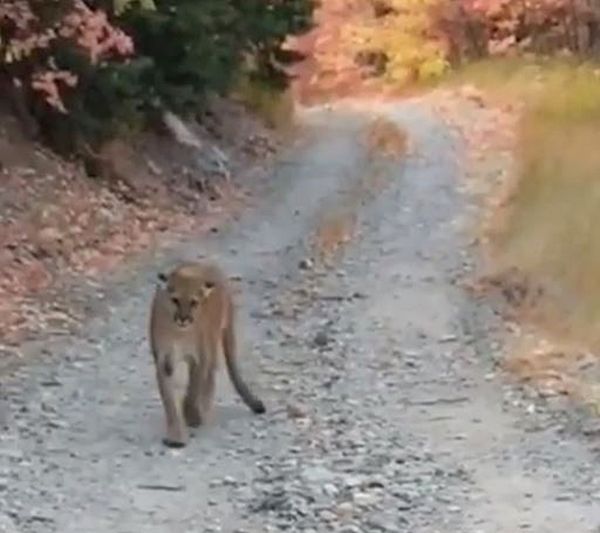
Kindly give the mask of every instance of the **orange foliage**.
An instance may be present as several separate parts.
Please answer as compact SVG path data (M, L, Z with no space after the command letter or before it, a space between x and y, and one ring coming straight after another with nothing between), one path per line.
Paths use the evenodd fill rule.
M25 66L20 72L28 72L28 79L22 79L15 73L15 69L8 69L12 74L13 82L20 84L27 83L39 94L48 105L63 113L67 111L61 95L61 89L76 87L78 80L74 73L57 68L53 54L53 46L60 41L66 41L77 47L87 55L91 64L113 57L125 57L133 54L134 48L131 38L110 23L104 11L91 9L81 0L69 0L64 2L65 6L64 13L55 20L47 20L39 16L28 0L4 0L0 8L0 67Z

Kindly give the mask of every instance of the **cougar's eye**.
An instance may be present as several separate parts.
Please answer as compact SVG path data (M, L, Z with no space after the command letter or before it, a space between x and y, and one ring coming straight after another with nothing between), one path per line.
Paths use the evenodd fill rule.
M204 283L204 285L205 289L209 289L209 290L214 288L215 284L212 282L208 281Z
M200 301L196 298L192 298L190 302L191 307L194 308L198 306L199 302Z
M179 298L175 297L172 297L171 299L174 305L179 306Z

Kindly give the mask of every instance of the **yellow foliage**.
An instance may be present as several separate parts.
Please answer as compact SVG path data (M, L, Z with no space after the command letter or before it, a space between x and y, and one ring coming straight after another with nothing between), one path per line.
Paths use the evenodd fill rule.
M445 51L442 44L431 35L429 11L440 0L388 0L387 4L392 8L390 13L382 17L365 17L358 26L347 27L344 33L345 40L355 53L362 50L382 51L387 56L386 75L389 81L401 84L438 78L446 72L449 66L445 58Z

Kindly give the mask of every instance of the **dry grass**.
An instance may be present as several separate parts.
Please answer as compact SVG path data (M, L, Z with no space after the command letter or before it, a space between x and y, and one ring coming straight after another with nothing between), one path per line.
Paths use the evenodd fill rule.
M503 365L505 369L517 376L524 382L535 388L539 394L546 397L564 395L587 407L595 416L600 416L600 384L597 379L598 357L584 344L578 344L574 342L555 340L551 341L541 340L538 335L528 335L518 339L516 344L506 358Z
M492 216L487 218L488 253L493 265L494 280L487 285L502 293L511 305L513 320L533 335L522 335L506 359L506 368L547 394L567 394L600 408L600 387L596 384L600 362L593 354L600 346L600 234L594 226L600 215L600 153L596 146L596 136L600 128L600 71L592 65L553 61L525 64L514 60L475 65L456 75L453 81L474 83L494 101L519 103L522 111L516 134L516 173L502 181L491 206ZM494 157L493 148L486 157Z
M551 73L535 91L535 95L526 106L519 133L518 160L518 176L505 207L506 211L502 227L498 228L495 242L501 267L515 266L546 285L553 306L567 310L560 319L564 326L576 336L596 345L600 343L600 235L595 227L600 211L600 153L596 146L596 137L600 124L600 79L595 71L584 67L568 69L564 68Z
M283 133L289 131L293 125L295 108L293 95L290 90L283 92L279 92L268 86L249 79L246 76L239 81L233 95L250 110L258 115L269 126Z
M567 61L551 60L543 60L527 61L523 59L505 59L486 60L469 64L449 75L444 81L444 85L461 86L468 84L473 84L485 91L486 96L497 99L503 102L526 99L530 102L536 99L540 92L544 92L553 81L566 78L572 75L577 66Z
M582 392L581 383L578 375L590 362L591 354L580 347L572 344L560 344L527 337L519 340L517 345L511 351L503 363L505 369L520 377L524 381L534 385L544 396L559 395L575 395Z

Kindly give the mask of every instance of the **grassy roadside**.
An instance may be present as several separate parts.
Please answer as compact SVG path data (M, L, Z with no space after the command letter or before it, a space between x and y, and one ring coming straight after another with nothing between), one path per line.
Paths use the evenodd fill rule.
M295 106L291 90L279 91L265 84L258 81L252 80L247 76L240 76L235 88L232 93L232 97L247 107L253 113L266 123L270 127L276 130L281 135L288 133L293 129Z
M588 373L588 384L595 379L586 369L599 363L590 363L589 354L600 348L600 233L595 225L600 219L600 152L596 146L600 125L600 67L593 65L554 60L535 63L511 60L474 64L452 75L448 81L451 85L471 83L489 98L503 104L518 103L520 112L516 134L516 172L506 180L491 217L492 223L486 227L489 256L497 274L518 272L521 280L535 287L535 298L516 299L518 323L533 324L545 342L518 348L506 364L528 380L534 372L544 375L570 374L568 379L562 379L561 392L581 394L581 384L572 375ZM500 282L514 287L514 279Z

